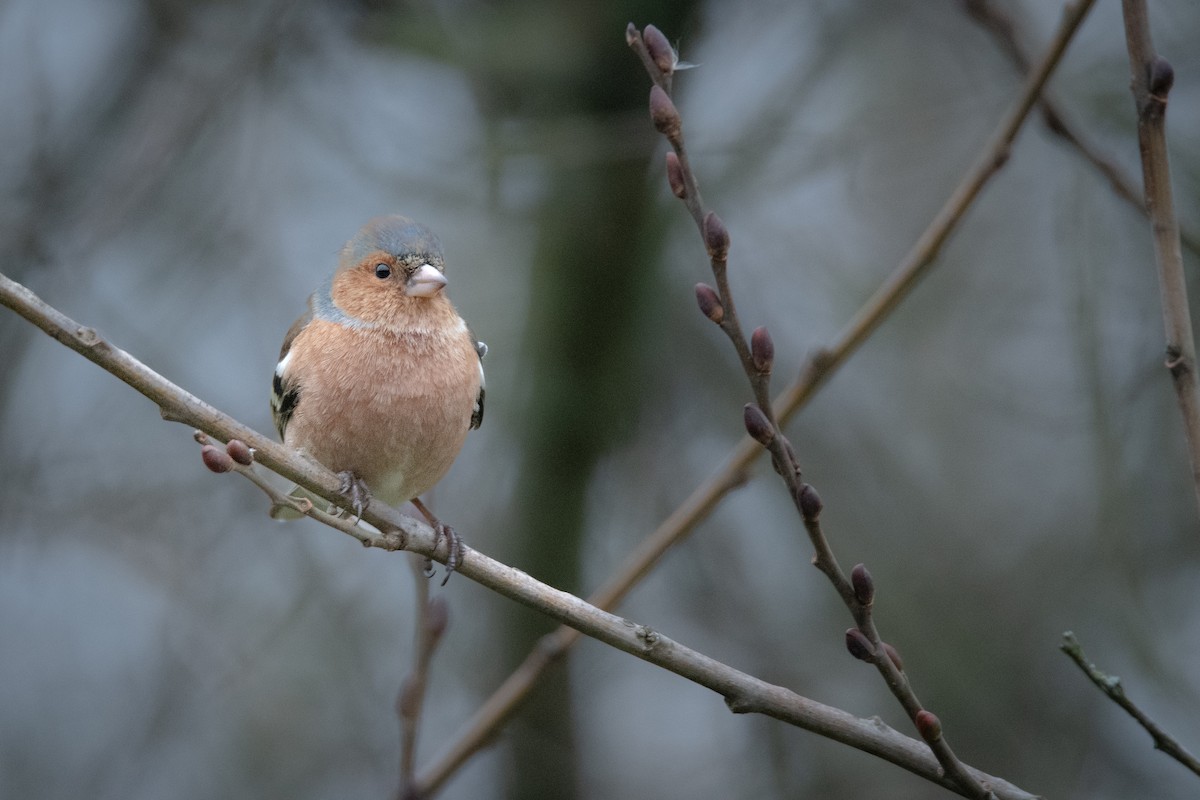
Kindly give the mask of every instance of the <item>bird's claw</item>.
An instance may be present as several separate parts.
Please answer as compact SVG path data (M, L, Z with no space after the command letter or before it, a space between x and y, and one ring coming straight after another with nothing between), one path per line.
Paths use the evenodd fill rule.
M440 521L425 505L419 498L415 498L410 502L426 519L435 532L435 549L444 538L447 543L446 575L442 582L443 587L453 572L461 565L463 557L463 543L454 529ZM427 559L425 573L427 577L431 577L433 573L431 561Z
M462 541L453 528L439 521L434 527L435 535L435 548L443 538L447 541L448 551L446 563L446 572L441 585L445 586L450 576L462 564ZM430 575L432 570L430 565Z
M361 520L363 514L371 502L371 494L365 482L351 471L342 471L337 474L342 483L338 492L350 502L349 508L343 508L339 516L347 516L351 510L354 514L354 524Z

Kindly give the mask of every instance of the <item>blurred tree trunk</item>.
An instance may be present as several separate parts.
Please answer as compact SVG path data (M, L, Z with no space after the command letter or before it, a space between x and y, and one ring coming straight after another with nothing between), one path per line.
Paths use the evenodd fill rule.
M521 68L516 85L489 85L497 76L482 76L496 116L545 113L544 119L587 120L593 131L583 138L624 154L609 158L587 150L587 141L555 142L552 150L570 154L554 164L540 212L522 371L531 383L528 406L523 409L523 452L512 535L522 537L511 545L511 562L555 587L581 594L579 571L589 483L597 462L623 431L629 433L640 409L639 379L649 348L642 335L642 312L653 307L647 292L656 282L658 227L645 219L654 185L647 180L657 142L647 118L643 137L634 143L604 141L625 128L612 124L645 113L649 86L638 61L626 48L622 34L629 20L641 27L650 22L677 33L692 3L634 8L630 3L562 5L533 0L512 13L512 31L521 31L544 69ZM512 750L507 795L524 800L571 797L577 795L577 759L568 671L553 669L517 718L506 740ZM515 607L503 636L506 666L518 664L553 623Z

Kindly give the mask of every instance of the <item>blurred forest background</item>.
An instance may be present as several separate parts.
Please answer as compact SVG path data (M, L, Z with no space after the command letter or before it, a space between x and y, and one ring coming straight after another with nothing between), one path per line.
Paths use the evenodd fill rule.
M585 595L719 463L740 438L748 391L728 343L696 310L691 286L708 274L700 238L662 178L662 149L645 112L649 82L623 40L626 22L657 24L698 68L679 75L676 95L706 198L732 231L731 275L745 325L771 327L781 388L812 349L828 341L905 253L968 168L1022 81L999 42L952 0L628 2L5 0L0 10L0 269L186 388L265 433L269 381L282 336L347 239L369 216L397 210L430 224L446 243L451 298L488 345L488 417L431 500L472 546L562 588ZM964 761L1052 798L1196 797L1200 782L1161 754L1056 648L1066 629L1182 742L1200 748L1200 532L1178 414L1163 360L1163 334L1148 222L1035 117L924 283L788 428L843 566L865 560L879 585L876 619ZM203 469L189 433L119 382L4 311L0 328L0 796L16 798L382 798L394 791L399 750L393 699L411 653L411 579L405 563L312 523L272 524L261 492ZM444 798L933 797L941 791L884 762L765 718L732 716L716 694L586 640L511 726L445 788ZM633 594L620 612L721 660L802 694L911 731L877 675L844 651L848 615L820 573L787 496L761 459L755 475ZM438 657L420 755L433 756L551 623L461 578L450 581L451 626ZM1099 0L1049 86L1073 122L1141 185L1119 2ZM1151 3L1155 45L1177 71L1167 116L1178 210L1185 228L1200 230L1200 9L1193 0ZM999 2L1031 52L1040 52L1060 15L1059 2Z

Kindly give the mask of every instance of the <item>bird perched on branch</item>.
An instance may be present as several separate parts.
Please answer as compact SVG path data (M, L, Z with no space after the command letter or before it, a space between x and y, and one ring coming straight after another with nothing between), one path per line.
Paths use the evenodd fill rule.
M274 375L271 407L282 440L339 474L348 506L360 517L373 496L391 506L411 501L450 546L447 578L460 561L462 548L453 530L439 521L419 499L447 473L470 429L479 428L484 411L483 343L477 341L446 296L445 262L440 241L429 228L406 217L396 215L373 218L343 247L336 272L309 298L308 309L287 332ZM296 518L298 513L279 506L272 512L276 518Z

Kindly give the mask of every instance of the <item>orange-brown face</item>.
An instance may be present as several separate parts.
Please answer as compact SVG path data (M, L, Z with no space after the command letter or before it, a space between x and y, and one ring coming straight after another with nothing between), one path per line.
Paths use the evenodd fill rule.
M398 322L398 318L421 313L424 304L442 297L442 290L447 282L441 270L440 258L423 255L396 255L379 250L369 253L356 264L343 264L334 277L331 288L333 302L346 313L363 321L387 324Z

